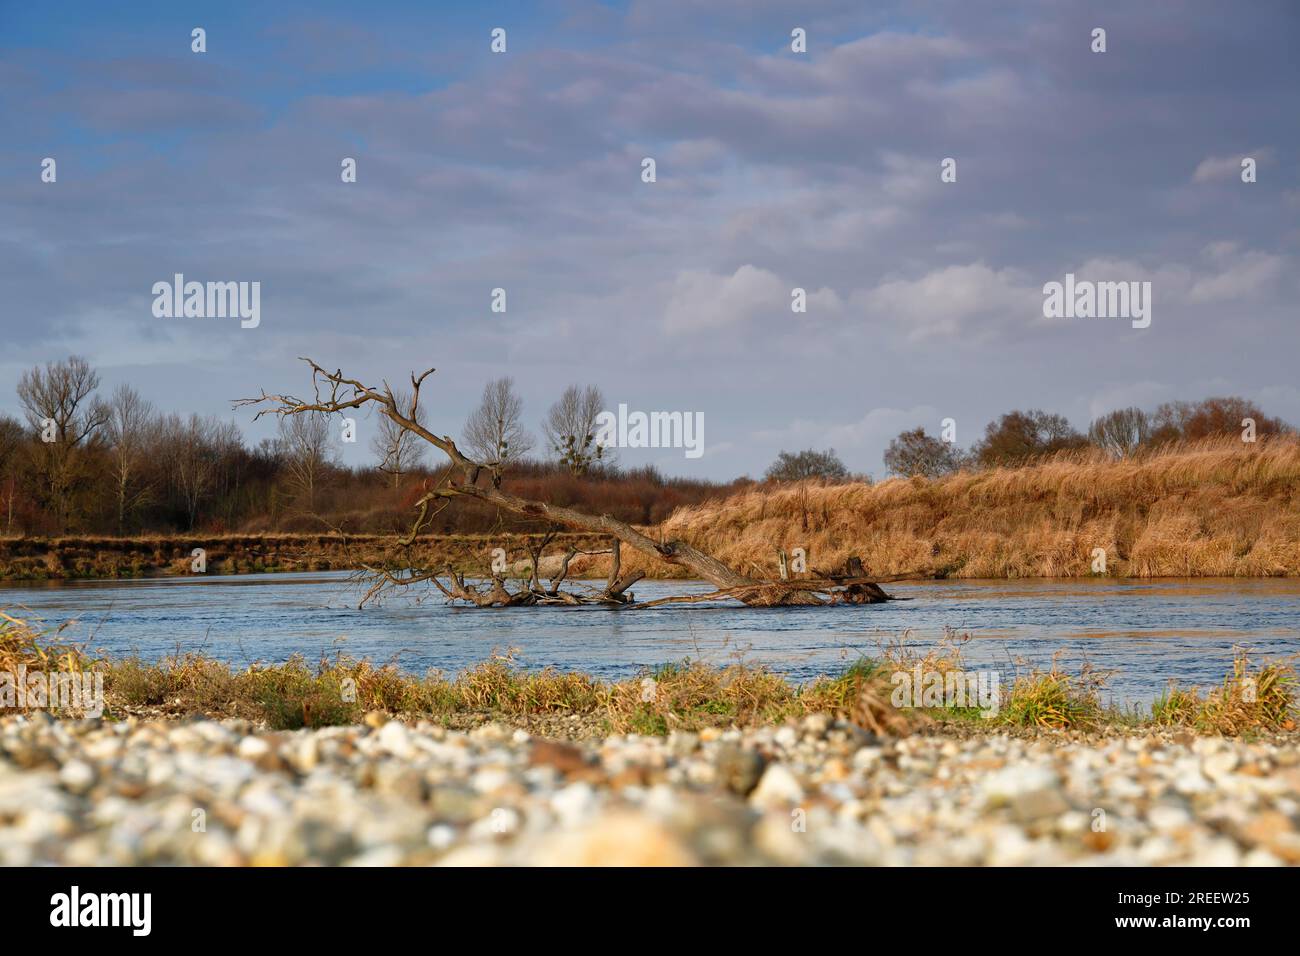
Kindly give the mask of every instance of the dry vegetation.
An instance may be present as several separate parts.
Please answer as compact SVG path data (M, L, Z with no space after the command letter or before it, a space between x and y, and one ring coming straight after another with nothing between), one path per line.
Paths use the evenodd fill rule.
M1262 728L1294 728L1296 674L1294 668L1286 664L1270 663L1253 670L1246 654L1240 651L1234 661L1233 671L1225 677L1221 686L1211 689L1203 698L1199 688L1170 687L1152 706L1153 721L1158 725L1190 727L1204 733L1237 736Z
M378 563L389 553L394 538L385 535L287 534L130 536L126 537L0 538L0 579L109 578L190 574L194 548L205 549L207 573L220 574L353 570L366 563ZM467 573L484 573L489 566L491 549L502 546L513 560L526 557L528 543L540 541L543 535L503 532L492 535L470 534L443 534L421 538L412 555L434 567L448 564ZM588 535L557 534L553 544L592 551L607 546L602 539Z
M811 568L835 568L851 555L860 555L871 574L972 578L1091 576L1094 548L1105 548L1109 576L1283 576L1300 574L1300 439L1285 435L1247 444L1231 438L1168 446L1119 461L1093 449L1065 453L1037 464L960 473L937 479L894 479L877 484L764 484L678 508L662 523L642 526L656 540L679 537L745 573L772 575L778 549L805 548ZM210 570L218 573L353 568L376 557L390 539L382 535L353 535L346 546L333 534L197 535L129 538L0 538L0 577L103 577L188 572L191 548L207 547ZM467 573L483 573L491 547L506 547L513 561L525 557L528 535L516 533L456 534L439 527L421 539L433 564L448 563ZM623 569L662 578L685 572L625 551ZM607 559L578 556L569 576L604 577ZM594 537L561 535L556 541L590 551L608 546ZM521 481L521 491L543 493Z
M777 549L805 548L811 568L831 568L852 555L860 555L870 573L881 576L914 572L924 576L974 578L1091 576L1094 548L1106 549L1108 575L1139 577L1188 576L1283 576L1300 574L1300 440L1280 437L1249 444L1232 439L1174 445L1119 461L1093 449L1064 453L1037 464L954 474L940 479L895 479L876 484L806 484L762 488L681 509L655 530L657 535L682 538L742 571L774 569Z
M969 732L1008 730L1097 730L1109 727L1174 726L1200 733L1233 736L1295 730L1297 672L1290 661L1272 661L1254 668L1242 653L1220 687L1203 696L1197 688L1170 687L1153 705L1150 716L1110 709L1100 702L1106 676L1089 671L1073 676L1056 667L1017 674L993 718L983 719L977 707L895 708L891 702L896 671L947 674L963 670L959 643L950 642L921 654L901 643L884 649L878 658L862 658L839 673L798 685L764 667L738 663L720 667L694 661L666 664L633 679L608 682L580 673L523 670L508 656L496 656L453 677L437 671L414 677L393 665L339 657L310 664L300 656L279 664L256 664L242 668L195 654L156 661L96 659L55 634L44 635L22 620L0 613L0 671L103 672L107 719L128 715L246 717L279 729L357 723L371 710L406 718L493 719L524 723L536 718L576 716L588 719L603 732L657 734L708 727L753 727L822 712L842 716L876 733L901 734L958 726Z

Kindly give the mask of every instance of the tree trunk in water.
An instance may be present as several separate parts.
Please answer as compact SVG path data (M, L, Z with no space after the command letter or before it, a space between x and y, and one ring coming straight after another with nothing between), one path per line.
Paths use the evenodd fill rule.
M442 491L443 496L463 495L476 498L521 516L546 520L575 529L606 534L646 555L687 569L696 577L707 581L720 590L750 587L760 589L751 594L740 593L735 597L745 603L763 606L780 605L819 605L825 603L816 593L800 588L797 582L791 582L789 589L771 590L770 583L742 574L721 561L681 540L658 543L624 522L605 515L595 516L564 507L517 497L493 487L484 487L467 483Z
M451 493L473 497L521 516L547 520L574 529L605 534L650 557L687 568L697 577L710 582L720 589L763 583L737 572L722 562L681 541L672 541L660 544L623 522L605 515L595 516L564 507L517 497L495 488L459 484Z
M444 453L451 462L450 483L428 490L416 505L418 514L409 533L398 541L407 548L430 522L429 505L440 498L471 497L522 517L610 537L647 556L681 567L746 604L757 606L792 605L818 605L828 603L819 593L828 595L830 603L840 603L840 592L830 590L831 581L761 580L742 574L716 558L681 540L657 542L628 524L605 515L590 515L567 507L521 498L499 490L500 474L497 465L475 462L462 454L450 436L436 434L420 421L420 386L435 369L412 375L410 398L400 404L386 382L382 389L371 388L339 371L330 372L309 359L303 359L312 369L317 401L307 402L288 395L268 395L235 401L235 406L270 405L254 417L273 412L281 416L324 413L341 413L375 403L382 407L382 414L404 432L418 436ZM617 563L604 595L620 601L623 590L636 578L617 579ZM861 591L856 596L865 604L877 596ZM482 487L477 480L486 471L491 483ZM402 584L385 571L380 571L384 581ZM416 575L417 580L429 580L430 574ZM463 590L463 585L453 579L453 585Z

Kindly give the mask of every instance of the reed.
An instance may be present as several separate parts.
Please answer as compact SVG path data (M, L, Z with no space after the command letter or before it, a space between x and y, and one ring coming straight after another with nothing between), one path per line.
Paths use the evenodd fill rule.
M1290 576L1300 574L1300 439L1285 435L1249 444L1225 438L1171 446L1117 461L1094 449L1069 452L1023 467L964 472L934 480L915 478L866 483L763 486L719 500L680 509L652 532L660 539L679 537L745 572L775 576L778 549L805 548L810 568L832 569L854 554L877 576L911 573L942 578L1093 577L1094 549L1105 550L1107 576L1145 578L1175 576Z

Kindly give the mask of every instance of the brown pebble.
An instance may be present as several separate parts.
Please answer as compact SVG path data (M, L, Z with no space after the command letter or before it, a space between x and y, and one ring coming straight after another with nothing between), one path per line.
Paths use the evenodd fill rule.
M529 766L550 766L566 776L589 768L582 750L570 745L543 739L533 739L529 755Z
M1243 840L1251 844L1259 844L1267 846L1279 835L1291 833L1293 829L1289 818L1279 811L1271 810L1258 813L1251 817L1249 821L1240 828L1240 835Z
M259 770L267 772L280 772L288 770L289 766L286 760L275 750L271 750L257 757L255 765Z
M649 782L649 775L645 767L637 766L630 766L609 778L609 785L617 790L632 786L639 787L645 787Z
M1085 847L1094 852L1101 853L1106 852L1114 844L1114 838L1108 831L1090 831L1083 834L1082 841Z

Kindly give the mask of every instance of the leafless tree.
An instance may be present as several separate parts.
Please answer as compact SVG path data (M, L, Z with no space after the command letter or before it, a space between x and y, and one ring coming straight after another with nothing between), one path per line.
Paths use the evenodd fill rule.
M139 480L148 455L150 426L154 416L154 407L129 385L123 384L116 389L109 403L110 412L105 431L110 447L110 468L116 502L119 533L124 530L127 513L146 501L150 489Z
M985 436L971 450L971 460L983 467L1018 467L1034 459L1084 446L1088 441L1075 430L1064 416L1035 409L1027 411L1015 410L986 425Z
M802 481L810 479L817 479L833 482L850 480L848 470L833 448L823 452L809 449L795 453L780 451L776 460L767 470L764 477L769 481Z
M315 501L318 487L326 470L337 461L337 450L331 441L331 427L328 414L316 413L281 418L279 422L280 439L285 455L285 464L292 483L309 512L315 510Z
M170 415L159 424L158 454L165 458L171 483L176 490L185 508L189 529L194 529L201 503L212 494L216 482L223 449L240 439L236 425L214 418L192 414L187 420L176 415Z
M0 415L0 499L3 503L6 520L6 534L12 534L14 504L17 492L19 472L19 456L28 438L27 431L18 420L8 415Z
M313 373L313 397L310 401L290 394L265 394L235 402L236 407L261 406L256 416L275 413L280 419L342 413L374 404L382 415L444 453L451 466L415 503L416 516L407 534L397 540L397 550L383 565L364 568L372 583L362 604L388 589L429 581L450 599L463 600L481 606L596 603L627 604L631 601L625 590L645 573L619 574L620 546L625 545L648 556L686 569L692 574L716 585L712 594L680 596L634 605L641 608L670 601L693 601L731 597L754 606L873 603L890 599L877 584L860 573L860 563L844 572L791 580L751 578L682 540L655 541L630 525L606 515L592 515L570 508L505 493L493 482L479 482L487 466L466 456L449 436L439 436L419 421L421 385L434 370L411 376L410 402L400 404L390 386L369 386L338 371L330 372L305 358ZM591 600L560 591L555 581L549 590L538 587L535 573L522 590L511 593L497 573L486 591L470 586L451 567L425 568L414 545L421 531L427 531L440 509L462 496L553 527L562 527L609 536L613 549L613 567L604 589ZM540 561L540 554L534 554L534 568Z
M463 438L467 450L474 458L499 471L510 463L520 460L533 448L534 440L522 423L523 402L515 391L512 377L502 377L491 381L485 386L480 404L471 414L465 427Z
M960 468L963 462L963 454L952 444L926 434L923 425L909 431L904 431L890 441L883 460L890 473L903 477L922 476L932 478L952 473Z
M1225 435L1237 436L1243 427L1243 420L1248 418L1254 421L1257 435L1263 437L1295 431L1285 421L1267 415L1253 402L1238 396L1219 396L1192 402L1177 401L1161 404L1151 416L1151 443L1158 444L1175 440L1191 441Z
M99 384L98 375L83 358L72 356L67 360L28 370L22 374L17 389L18 395L32 429L39 432L51 421L54 427L55 443L70 447L79 446L107 421L107 407L92 398Z
M551 407L542 425L549 451L574 474L583 475L597 462L609 463L612 458L611 451L596 442L597 429L596 419L604 408L604 396L598 387L589 385L584 389L577 385L570 385Z
M73 356L66 360L31 369L23 373L18 384L17 393L30 427L41 440L32 443L33 461L41 488L61 529L66 527L74 509L73 496L82 476L79 472L83 447L108 420L108 407L93 396L99 384L98 375L83 358Z
M1148 441L1153 430L1150 416L1140 408L1131 407L1116 410L1094 420L1089 427L1089 441L1116 457L1129 457Z
M402 475L407 474L421 462L424 456L425 448L417 436L402 428L391 420L382 416L378 420L376 433L371 442L371 449L380 460L379 470L392 476L394 489L399 487ZM399 389L395 394L395 399L404 407L410 407L410 393Z

